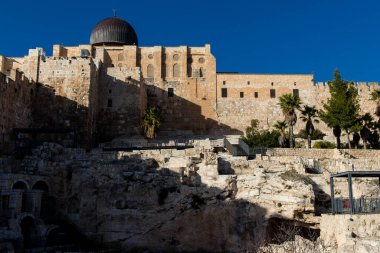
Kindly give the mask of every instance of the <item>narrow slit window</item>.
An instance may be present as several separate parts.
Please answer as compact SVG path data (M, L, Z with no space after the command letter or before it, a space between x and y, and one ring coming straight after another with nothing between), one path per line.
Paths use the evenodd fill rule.
M222 88L221 91L221 96L225 98L226 96L227 98L227 88Z
M276 98L276 90L275 89L271 89L270 92L270 97L272 98Z
M299 89L293 89L293 96L298 97L299 97Z

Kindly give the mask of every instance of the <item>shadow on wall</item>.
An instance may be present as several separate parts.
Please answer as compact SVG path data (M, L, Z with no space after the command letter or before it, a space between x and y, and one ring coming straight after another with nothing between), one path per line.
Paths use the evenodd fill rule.
M72 144L68 146L76 146L89 148L93 147L96 143L108 141L120 136L128 136L142 134L141 126L141 120L146 105L160 107L162 111L162 123L159 131L190 131L195 134L243 134L239 130L231 128L227 125L220 124L215 120L203 116L201 106L176 95L171 90L167 91L151 85L143 86L139 81L127 76L125 80L121 80L109 75L103 69L100 74L99 87L90 87L88 102L89 107L63 96L57 95L54 88L46 84L38 83L32 99L32 112L33 122L31 128L36 130L27 133L33 141L62 143L71 138Z
M75 178L80 179L66 183L72 187L72 194L80 203L73 214L67 206L66 218L85 234L90 235L97 233L98 237L92 239L101 247L117 248L127 252L141 252L145 250L152 252L254 252L261 246L273 241L275 230L267 231L267 210L254 203L240 199L235 199L236 187L228 187L234 184L226 184L226 188L211 187L204 183L201 175L196 171L181 173L165 168L158 169L154 159L141 159L136 156L123 158L112 162L113 170L103 170L101 165L96 169L86 170L85 174L76 170ZM299 229L300 235L304 229ZM103 164L108 168L109 164Z
M70 146L80 146L84 147L91 143L93 129L88 128L93 127L89 122L91 119L88 107L83 106L74 101L62 96L56 95L53 87L39 83L36 87L36 91L33 97L33 103L32 114L33 118L32 129L36 129L36 134L31 133L32 137L38 137L39 141L55 142L64 144L65 138L69 137L74 143ZM66 136L67 133L70 136Z
M134 69L122 68L105 68L100 71L98 94L98 103L99 107L97 120L98 138L98 142L103 142L110 141L115 138L121 136L129 136L141 134L141 119L146 106L146 95L143 84L138 80L133 79L131 75L134 74ZM122 81L121 76L125 77ZM108 70L111 74L107 74ZM112 74L118 77L115 77L111 75Z

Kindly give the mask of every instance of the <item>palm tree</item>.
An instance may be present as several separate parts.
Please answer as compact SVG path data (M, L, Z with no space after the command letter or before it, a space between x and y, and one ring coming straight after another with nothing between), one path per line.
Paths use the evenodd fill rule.
M149 107L145 110L142 123L142 127L144 130L145 136L150 139L154 139L156 135L156 132L161 123L160 116L160 111L158 107Z
M297 118L296 109L300 109L301 101L299 97L300 96L296 96L289 94L284 94L279 98L280 102L279 104L281 108L285 118L285 120L289 127L289 140L290 148L294 148L294 144L293 127L296 123L297 122Z
M301 118L303 122L306 122L306 130L305 128L308 138L308 148L311 148L311 137L314 132L315 128L314 129L313 121L317 123L319 123L319 120L317 119L318 115L318 110L314 107L316 106L311 106L305 105L301 111Z
M375 114L379 119L380 122L380 90L374 90L371 94L371 100L373 100L377 102L377 106L376 109Z
M288 126L286 122L284 121L276 121L276 122L273 127L280 132L280 135L278 140L281 147L285 147L286 145L286 140L285 131Z
M363 142L364 149L367 149L367 143L371 136L371 132L370 129L373 125L373 118L368 112L361 117L361 121L363 122L363 125L361 129L360 130L360 137L362 138Z

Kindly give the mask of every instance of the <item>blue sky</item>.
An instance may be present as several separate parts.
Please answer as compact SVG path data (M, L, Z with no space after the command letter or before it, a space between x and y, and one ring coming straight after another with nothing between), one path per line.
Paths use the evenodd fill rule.
M316 82L330 80L335 67L340 70L344 79L356 81L380 81L380 1L372 0L250 0L219 1L201 0L184 1L178 0L131 0L81 1L77 0L53 1L42 0L26 1L26 0L2 2L0 20L0 54L7 56L25 56L29 48L42 47L51 55L53 44L75 45L88 43L92 27L101 19L112 16L112 8L117 9L117 16L126 20L133 25L138 35L140 46L162 45L167 46L187 45L192 46L201 46L207 43L211 44L211 49L217 60L217 71L232 71L244 73L314 73Z

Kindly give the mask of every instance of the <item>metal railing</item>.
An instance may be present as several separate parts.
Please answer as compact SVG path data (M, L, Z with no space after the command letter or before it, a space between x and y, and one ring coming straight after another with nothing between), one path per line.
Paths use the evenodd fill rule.
M361 197L363 198L353 199L352 204L348 198L339 198L335 199L333 207L333 213L350 213L351 211L351 204L353 205L353 209L354 213L380 213L380 199L378 198L367 198Z

